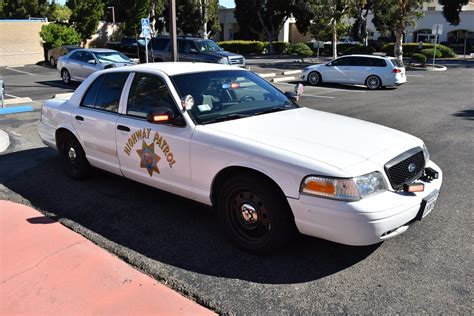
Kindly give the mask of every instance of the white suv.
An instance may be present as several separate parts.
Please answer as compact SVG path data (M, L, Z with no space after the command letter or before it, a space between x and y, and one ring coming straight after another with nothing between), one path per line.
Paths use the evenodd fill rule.
M366 85L368 89L374 90L386 86L397 86L406 83L405 67L394 57L390 57L371 55L350 55L343 56L325 64L320 64L306 67L301 78L306 81L311 85L317 85L323 82L333 83Z

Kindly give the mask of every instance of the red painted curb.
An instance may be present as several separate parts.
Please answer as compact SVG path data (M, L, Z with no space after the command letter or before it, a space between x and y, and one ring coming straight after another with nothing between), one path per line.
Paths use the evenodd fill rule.
M213 315L214 313L161 284L150 277L134 269L124 262L94 244L85 238L27 206L0 200L0 315L25 314L133 314L188 315Z

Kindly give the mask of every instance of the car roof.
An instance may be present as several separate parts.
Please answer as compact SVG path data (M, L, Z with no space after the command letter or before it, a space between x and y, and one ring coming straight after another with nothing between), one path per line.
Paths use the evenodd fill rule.
M224 65L209 63L187 62L158 62L156 63L147 63L136 65L126 67L126 69L131 71L148 70L155 70L160 71L164 73L169 76L177 75L181 74L201 72L209 71L230 70L246 70L236 66Z
M340 57L344 57L350 56L357 57L367 57L371 58L386 59L391 57L387 56L375 55L357 54L352 54L350 55L345 55Z

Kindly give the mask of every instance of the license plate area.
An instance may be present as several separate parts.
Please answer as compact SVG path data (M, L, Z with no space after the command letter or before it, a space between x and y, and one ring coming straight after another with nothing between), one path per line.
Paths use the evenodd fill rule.
M422 200L421 206L416 219L420 220L427 216L434 209L439 193L437 189L430 194Z

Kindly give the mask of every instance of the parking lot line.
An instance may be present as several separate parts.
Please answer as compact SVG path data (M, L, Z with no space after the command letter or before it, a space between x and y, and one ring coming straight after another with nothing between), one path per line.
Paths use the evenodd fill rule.
M19 99L20 97L9 94L4 93L6 94L5 95L12 98Z
M408 75L407 73L406 77L424 77L424 75Z
M319 98L334 99L335 97L328 96L312 95L303 94L302 96L305 97Z
M13 68L7 67L5 67L9 70L14 71L20 73L29 75L34 76L35 74L23 71L18 70Z
M347 92L365 93L366 91L355 90L340 88L341 89L336 88L332 88L316 86L309 86L309 87L317 89L330 90L332 91ZM278 84L285 85L289 85L293 86L296 84L287 83L283 83L279 82Z

